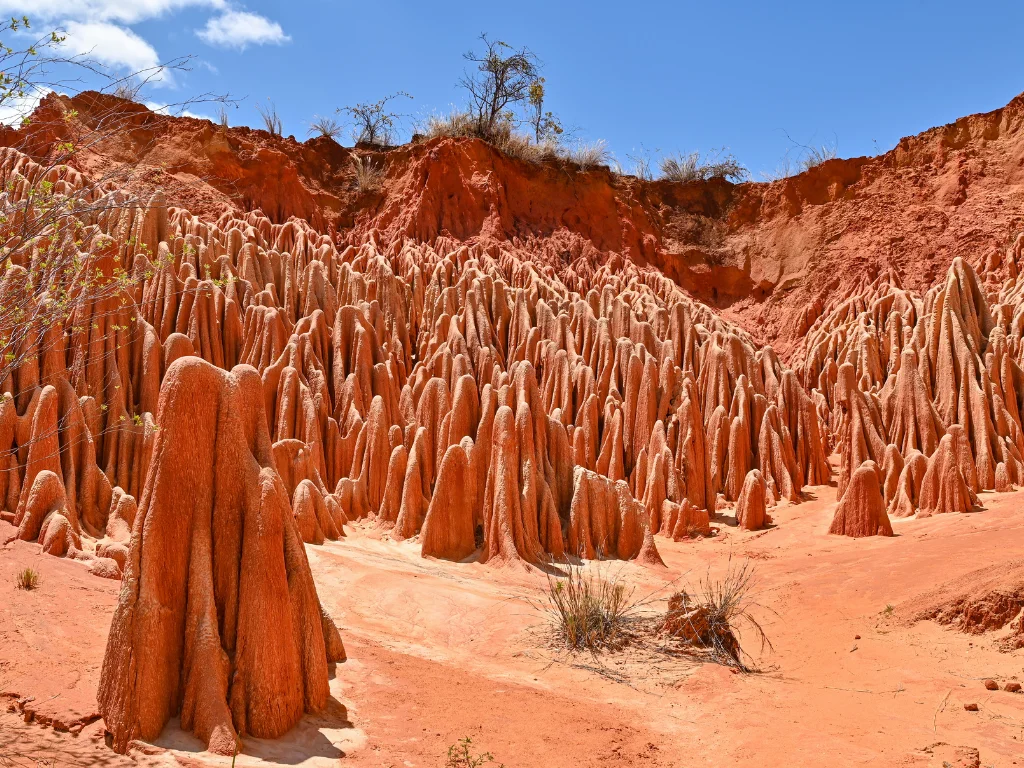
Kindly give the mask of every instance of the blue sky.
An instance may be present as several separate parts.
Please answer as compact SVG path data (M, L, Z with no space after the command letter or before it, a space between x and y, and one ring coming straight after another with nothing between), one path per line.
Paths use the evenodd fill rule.
M246 99L230 116L233 124L259 125L254 103L272 97L282 117L285 133L304 139L313 115L331 115L335 108L405 89L416 98L400 107L415 119L464 101L456 85L465 63L461 57L481 32L530 48L544 61L549 107L586 140L604 139L625 168L642 147L652 152L705 151L725 146L758 177L778 166L794 143L837 143L840 156L875 154L893 147L900 138L967 114L997 108L1024 89L1024 56L1019 55L1024 3L869 2L849 3L793 2L586 2L399 2L395 0L321 2L245 0L0 0L0 12L26 12L41 25L61 23L116 65L128 67L194 53L195 70L145 92L144 99L166 104L203 91L227 92Z

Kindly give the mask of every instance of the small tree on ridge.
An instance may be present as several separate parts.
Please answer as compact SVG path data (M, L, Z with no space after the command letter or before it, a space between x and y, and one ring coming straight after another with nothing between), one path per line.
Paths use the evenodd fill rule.
M476 72L466 72L458 84L469 92L469 108L476 122L477 131L484 138L490 139L494 137L500 124L514 122L514 110L532 102L531 90L540 80L539 105L543 104L543 82L540 77L540 61L532 51L525 47L517 49L502 41L489 39L485 33L480 36L486 49L482 54L471 51L463 55L465 59L475 65Z

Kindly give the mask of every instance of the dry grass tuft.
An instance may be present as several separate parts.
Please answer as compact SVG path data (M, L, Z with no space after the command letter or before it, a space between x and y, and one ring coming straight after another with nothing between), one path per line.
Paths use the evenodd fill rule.
M559 158L559 147L551 142L543 142L539 144L532 141L527 137L518 133L509 133L493 145L506 155L515 158L534 164L538 164Z
M599 166L608 165L611 160L611 155L604 140L599 140L594 142L579 142L574 146L565 150L563 155L564 159L575 165L583 172Z
M316 116L310 125L309 135L325 138L338 142L342 132L342 126L334 119L327 117Z
M805 171L809 170L827 161L838 157L838 146L836 141L832 143L825 143L816 146L812 145L803 147L804 151L800 160L800 170Z
M600 573L585 574L583 566L565 565L566 576L561 578L549 575L546 591L546 597L555 635L560 644L572 651L583 650L595 651L619 647L624 640L624 633L639 604L633 598L634 590L617 578L607 578Z
M283 131L283 124L276 108L276 105L268 99L268 103L264 105L258 102L254 105L264 125L265 130L272 135L280 137Z
M669 610L664 623L664 631L673 639L707 652L713 660L750 671L743 659L747 655L740 645L739 626L744 625L751 629L760 641L761 650L773 648L760 623L751 615L751 609L759 605L751 599L755 584L755 567L748 560L738 567L730 563L725 576L716 580L707 575L700 582L692 595L684 590L676 593L669 599Z
M38 587L39 581L39 576L38 572L31 568L25 568L16 575L16 584L17 588L25 590L32 590Z
M743 646L744 634L752 632L759 638L762 652L773 647L752 611L762 607L752 599L756 587L753 565L748 561L734 567L731 560L723 578L713 579L709 575L685 591L677 588L684 574L637 598L621 573L610 578L602 573L598 562L585 567L598 569L587 574L582 565L551 563L559 577L549 575L544 600L533 606L546 616L539 644L553 652L552 656L541 655L551 664L564 664L637 689L653 691L679 683L697 663L723 664L749 674L760 671ZM667 613L663 600L670 594ZM581 657L581 651L587 651L589 657Z
M368 157L353 156L352 165L354 173L354 183L357 190L362 193L380 190L383 183L384 175L383 168Z
M662 179L676 182L705 181L715 178L720 178L733 181L743 181L749 173L732 154L720 150L712 154L702 157L698 151L687 155L677 154L663 158L660 165Z
M464 111L453 110L447 114L433 114L427 117L423 124L419 128L418 132L428 139L447 137L480 137L477 120L469 113Z

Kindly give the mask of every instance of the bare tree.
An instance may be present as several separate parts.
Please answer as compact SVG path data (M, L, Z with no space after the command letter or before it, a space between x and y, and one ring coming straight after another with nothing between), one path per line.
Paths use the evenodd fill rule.
M353 139L358 143L364 143L376 146L387 146L394 142L397 128L403 115L387 110L387 104L400 97L411 99L414 97L403 91L399 91L372 103L359 103L353 106L342 107L337 111L348 114L353 124Z
M469 107L475 119L478 133L483 138L492 139L496 134L501 123L509 124L515 121L515 110L530 102L531 89L540 78L540 60L530 49L524 47L516 49L501 40L491 40L485 33L480 36L485 48L484 53L468 52L463 57L475 66L475 72L466 72L458 84L469 93Z

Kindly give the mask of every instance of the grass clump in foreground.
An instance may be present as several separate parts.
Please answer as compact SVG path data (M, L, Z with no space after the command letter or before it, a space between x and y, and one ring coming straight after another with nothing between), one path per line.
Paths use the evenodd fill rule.
M544 603L539 607L547 614L554 646L573 653L588 650L595 658L599 652L613 653L620 671L611 671L601 665L599 671L612 679L626 681L636 666L646 667L671 658L713 662L733 667L745 672L756 671L749 664L751 657L742 647L743 629L754 634L760 642L760 650L772 649L771 643L752 610L761 607L752 597L756 584L754 566L748 561L735 566L730 559L726 573L717 579L707 575L693 586L673 592L669 597L667 610L655 606L677 580L671 581L642 598L635 598L634 589L617 576L611 578L596 570L587 573L582 565L558 564L564 575L548 576Z
M489 752L480 753L476 755L472 755L472 739L468 736L449 746L445 768L479 768L484 765L494 763L493 755ZM502 763L497 768L504 768Z
M771 643L760 624L751 613L751 609L759 605L751 598L755 583L755 569L748 560L737 568L730 562L724 577L714 579L708 574L700 581L692 594L682 590L672 595L669 600L669 608L662 629L671 638L703 651L713 660L750 672L743 659L747 655L741 646L739 627L744 624L758 637L762 652L765 647L772 649Z
M567 565L564 579L548 575L546 596L555 634L560 644L571 650L596 650L620 647L624 639L624 632L634 617L638 603L633 598L634 590L618 579L609 579L598 573L585 574L583 566Z
M16 575L16 584L17 588L25 590L32 590L38 587L39 581L39 576L38 572L31 568L25 568Z

